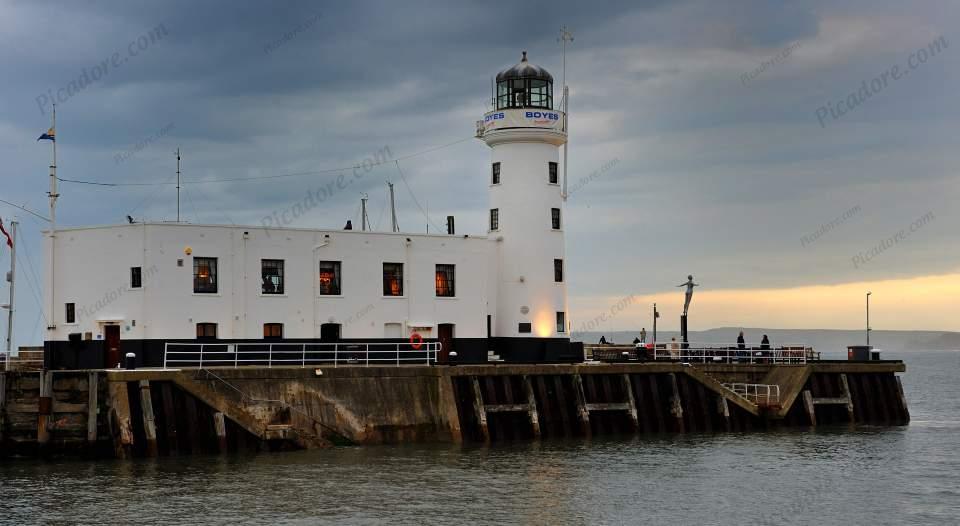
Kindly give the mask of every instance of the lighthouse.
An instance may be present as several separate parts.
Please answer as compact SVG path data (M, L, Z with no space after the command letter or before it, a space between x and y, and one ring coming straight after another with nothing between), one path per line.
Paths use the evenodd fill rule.
M489 238L495 240L498 265L495 318L492 323L493 336L505 343L512 340L519 344L530 339L569 340L569 328L564 241L565 222L558 148L567 142L566 118L554 96L553 77L547 70L531 63L524 51L520 62L497 74L492 99L493 107L477 125L477 136L491 148L490 165L487 170L489 199L488 224ZM514 348L530 348L530 345L508 345Z

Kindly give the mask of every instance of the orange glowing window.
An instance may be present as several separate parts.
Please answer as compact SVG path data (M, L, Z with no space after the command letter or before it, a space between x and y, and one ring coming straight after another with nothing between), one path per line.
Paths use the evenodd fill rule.
M403 263L383 263L383 296L403 296Z
M341 262L337 261L321 261L319 265L319 276L318 293L321 295L341 295Z
M435 276L436 296L441 297L455 297L455 265L447 264L437 264Z

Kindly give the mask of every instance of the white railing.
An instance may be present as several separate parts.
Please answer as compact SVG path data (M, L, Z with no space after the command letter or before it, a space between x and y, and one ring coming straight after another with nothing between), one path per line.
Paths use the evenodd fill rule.
M255 366L259 367L332 365L336 367L340 365L434 365L442 346L440 342L404 343L363 342L355 343L257 343L210 343L190 342L184 343L166 342L164 350L164 368L191 368Z
M44 360L41 358L24 358L21 356L9 356L4 352L0 352L0 371L33 370L42 370L44 365Z
M653 356L655 360L673 360L692 363L729 363L752 364L804 364L808 361L818 359L818 354L812 348L802 344L764 345L746 345L718 343L687 343L677 342L661 343L657 342L653 350Z
M780 405L780 385L737 383L725 383L724 386L742 397L760 406Z

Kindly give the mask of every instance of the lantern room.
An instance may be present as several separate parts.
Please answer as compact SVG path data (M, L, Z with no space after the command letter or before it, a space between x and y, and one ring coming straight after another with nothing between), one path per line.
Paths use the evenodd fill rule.
M528 61L526 51L523 51L521 62L500 72L496 77L495 110L518 108L528 108L553 109L553 77L547 70Z

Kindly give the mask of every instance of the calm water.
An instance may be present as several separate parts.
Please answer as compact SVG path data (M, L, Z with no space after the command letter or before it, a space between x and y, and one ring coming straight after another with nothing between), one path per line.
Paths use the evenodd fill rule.
M12 524L50 523L307 524L331 522L357 524L379 523L674 524L960 524L960 352L918 352L896 356L907 361L909 371L904 380L913 420L909 427L726 435L692 435L640 440L629 439L499 445L491 448L438 446L372 447L223 458L217 457L128 462L22 461L0 463L0 522Z

